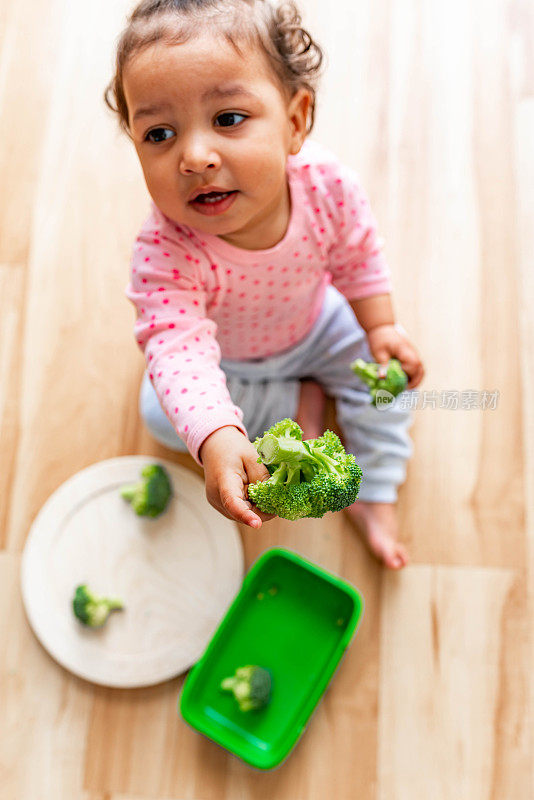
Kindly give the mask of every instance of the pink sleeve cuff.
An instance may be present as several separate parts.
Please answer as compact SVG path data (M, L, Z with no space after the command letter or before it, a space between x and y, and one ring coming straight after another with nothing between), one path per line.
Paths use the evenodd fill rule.
M393 291L391 281L387 278L383 278L379 280L369 280L367 283L360 280L356 283L344 287L340 290L348 300L355 300L382 294L389 294Z
M199 456L199 451L202 444L209 435L220 428L227 426L232 426L237 428L248 438L247 432L238 415L232 413L224 412L215 416L210 416L209 420L200 420L190 431L185 433L185 442L191 454L197 463L202 466Z

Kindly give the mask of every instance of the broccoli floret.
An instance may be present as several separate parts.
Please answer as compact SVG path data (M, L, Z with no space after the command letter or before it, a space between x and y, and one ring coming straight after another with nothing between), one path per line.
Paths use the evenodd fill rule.
M272 680L270 671L257 665L248 665L237 668L234 676L223 679L220 685L222 690L232 692L239 706L240 710L245 712L262 709L270 703Z
M293 420L289 418L285 418L275 424L266 432L274 436L285 437L291 437L302 441L302 430L298 424Z
M391 359L387 367L371 362L366 362L362 359L357 359L350 365L353 371L370 389L372 404L376 406L378 398L381 404L387 404L392 402L394 398L404 390L408 382L408 378L401 365L397 359Z
M329 511L338 511L353 503L357 498L362 472L353 455L346 452L337 435L327 430L320 438L302 441L302 429L293 420L285 419L273 426L254 442L259 455L258 461L264 463L271 474L268 480L248 485L248 496L261 511L292 520L304 517L321 517Z
M76 588L72 604L74 613L78 620L89 627L100 627L105 623L111 611L123 609L123 605L122 601L118 599L111 599L94 595L84 583Z
M165 510L172 495L172 485L168 474L164 467L158 464L152 464L144 467L141 471L142 480L132 485L126 485L121 488L121 496L130 502L136 514L142 516L155 517L159 515Z

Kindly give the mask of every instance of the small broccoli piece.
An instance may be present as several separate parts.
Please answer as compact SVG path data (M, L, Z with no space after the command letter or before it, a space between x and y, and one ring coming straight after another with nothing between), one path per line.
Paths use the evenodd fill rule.
M407 387L408 378L401 365L397 359L391 359L387 367L371 362L366 362L362 359L356 359L350 366L353 371L370 389L372 404L377 405L377 397L380 401L380 404L388 404ZM380 396L377 392L381 392Z
M172 485L167 471L160 464L152 464L144 467L141 471L142 480L132 485L126 485L121 488L121 496L130 502L136 514L142 516L155 517L159 515L165 510L172 495Z
M304 517L321 517L329 511L338 511L353 503L357 499L362 473L352 454L346 453L337 435L327 430L320 438L302 441L302 429L293 420L285 419L273 426L254 442L259 455L258 461L265 464L271 475L267 480L248 485L248 496L261 511L292 520Z
M253 710L259 710L270 704L272 680L270 671L257 665L247 665L236 669L235 675L224 679L220 685L221 689L233 693L241 711L247 712Z
M111 599L94 595L84 583L76 588L72 603L74 614L80 622L90 627L101 627L106 621L111 611L123 609L123 605L122 601L118 599Z

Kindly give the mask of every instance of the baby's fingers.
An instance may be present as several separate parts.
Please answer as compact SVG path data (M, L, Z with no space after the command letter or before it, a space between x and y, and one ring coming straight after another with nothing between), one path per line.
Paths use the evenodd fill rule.
M424 370L423 366L420 361L416 366L409 375L409 381L407 385L407 389L412 389L420 384L424 376Z
M401 360L401 365L408 377L408 382L407 389L411 389L418 386L424 376L424 369L422 363L418 357L411 356L406 360Z
M408 389L412 389L420 383L424 375L424 371L422 363L418 354L411 346L400 347L397 356L405 373L407 374L409 380L407 387Z
M254 528L258 528L262 526L262 521L259 515L252 510L250 502L245 500L243 496L244 488L243 482L238 475L234 475L225 482L219 489L219 495L223 513L230 518Z
M257 460L257 455L256 453L252 456L243 458L243 463L248 480L250 484L265 480L270 477L270 473L265 465Z

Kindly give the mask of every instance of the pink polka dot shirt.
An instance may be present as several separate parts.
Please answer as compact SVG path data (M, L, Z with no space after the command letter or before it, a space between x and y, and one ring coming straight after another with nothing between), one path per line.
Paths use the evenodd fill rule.
M197 462L199 448L208 435L224 425L235 425L246 434L240 409L232 403L220 365L221 357L241 360L263 358L286 350L304 338L317 319L329 281L349 300L391 292L389 271L382 253L375 220L356 174L320 145L308 139L298 155L288 157L287 173L291 198L291 218L284 239L268 250L242 250L217 237L173 222L154 206L136 241L132 258L131 277L126 293L137 309L136 339L146 358L148 373L167 416Z

